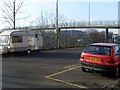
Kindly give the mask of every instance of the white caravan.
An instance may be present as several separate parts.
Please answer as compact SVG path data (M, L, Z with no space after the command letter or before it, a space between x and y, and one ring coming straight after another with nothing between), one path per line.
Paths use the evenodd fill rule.
M38 50L42 49L43 45L43 40L41 32L38 30L5 30L7 31L2 31L4 32L0 33L0 54L6 54L10 52L26 51L28 55L29 54L32 53L30 52L34 50Z

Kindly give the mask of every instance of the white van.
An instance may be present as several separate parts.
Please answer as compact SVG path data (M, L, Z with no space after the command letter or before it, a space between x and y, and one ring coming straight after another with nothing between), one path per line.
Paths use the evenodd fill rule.
M10 52L26 51L28 55L29 54L32 53L30 52L34 50L38 50L42 49L43 45L43 40L41 32L38 30L5 30L7 31L2 31L4 32L0 33L0 54L6 54Z

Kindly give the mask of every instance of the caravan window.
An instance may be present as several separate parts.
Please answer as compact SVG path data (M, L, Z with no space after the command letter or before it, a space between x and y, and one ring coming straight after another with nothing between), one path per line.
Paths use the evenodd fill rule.
M22 41L22 36L12 36L12 43L22 43L23 39Z

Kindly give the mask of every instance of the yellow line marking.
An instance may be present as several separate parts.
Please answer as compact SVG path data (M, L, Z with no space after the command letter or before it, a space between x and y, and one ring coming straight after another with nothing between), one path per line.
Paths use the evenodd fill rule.
M75 84L65 81L58 79L47 77L45 77L51 80L63 83L73 86L81 88L88 88L86 87Z
M64 67L65 69L75 67L79 65L80 64L73 64L65 66Z
M68 69L55 73L48 76L48 77L52 77L57 75L60 74L73 70L80 67L81 66L76 66L78 67L75 67Z
M79 65L74 65L77 67L70 68L56 73L46 76L45 78L55 81L67 84L73 86L81 88L88 88L80 85L74 84L73 83L62 80L54 78L52 78L52 77L66 72L71 71L80 67L82 66Z

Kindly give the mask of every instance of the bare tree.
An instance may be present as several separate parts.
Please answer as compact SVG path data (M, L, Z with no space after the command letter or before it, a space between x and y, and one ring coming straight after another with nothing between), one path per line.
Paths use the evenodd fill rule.
M21 0L2 0L3 6L2 5L1 9L3 13L2 18L5 20L2 20L6 23L7 22L8 23L10 27L15 29L16 25L16 20L23 19L27 18L29 16L20 17L16 17L20 15L17 14L22 14L23 13L22 8L25 4L24 5L25 1Z
M36 22L35 20L36 26L41 27L55 27L56 18L55 13L44 10L41 10L40 15L36 20ZM62 26L65 24L66 18L64 15L59 14L58 21L59 25Z

